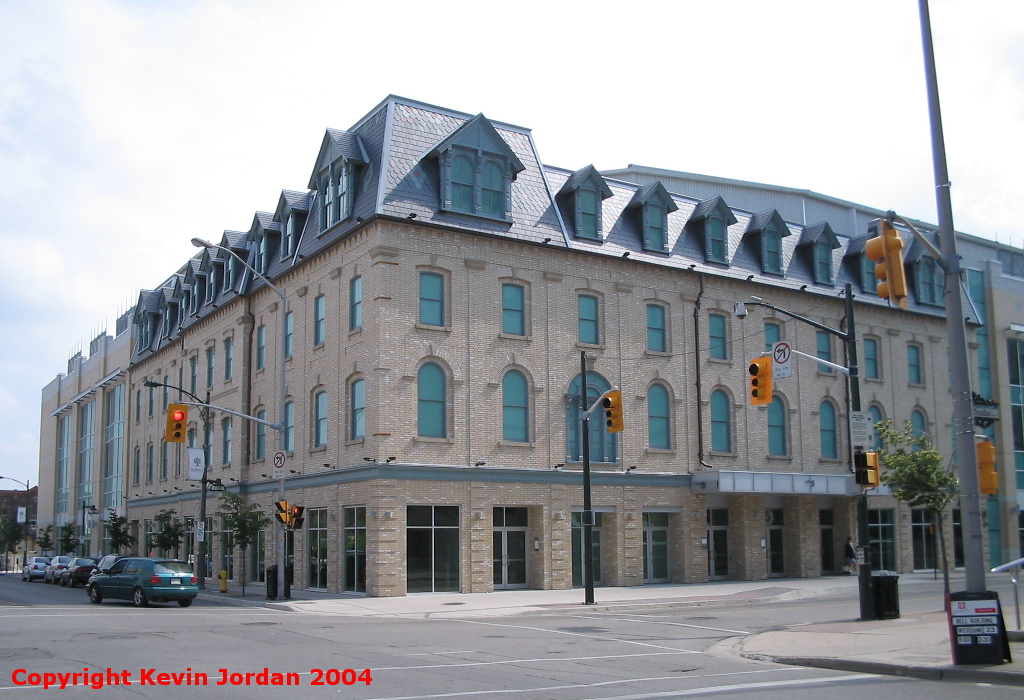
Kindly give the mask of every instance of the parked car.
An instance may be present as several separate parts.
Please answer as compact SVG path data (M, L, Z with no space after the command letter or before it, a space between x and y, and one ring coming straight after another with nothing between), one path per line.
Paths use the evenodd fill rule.
M79 583L86 584L96 568L97 564L92 558L79 558L71 559L66 567L60 573L59 580L62 587L70 585L72 587Z
M121 559L126 558L125 556L117 554L110 554L102 557L94 567L96 571L104 571L112 567L114 563Z
M198 594L197 577L185 561L153 558L126 557L118 560L109 569L96 571L90 579L87 588L90 601L97 604L107 598L130 600L138 607L145 607L151 602L163 602L176 601L182 607L189 607Z
M44 571L43 579L44 583L57 583L61 573L67 565L74 557L68 556L56 556L51 559Z
M44 578L46 568L50 561L50 557L40 556L28 557L23 569L22 576L22 582L30 582L36 579L40 579Z

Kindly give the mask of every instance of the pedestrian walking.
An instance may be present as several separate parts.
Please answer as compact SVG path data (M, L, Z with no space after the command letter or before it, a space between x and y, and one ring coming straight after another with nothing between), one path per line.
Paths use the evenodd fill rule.
M845 548L845 556L847 565L850 573L855 574L859 573L859 567L857 559L856 549L852 543L852 538L848 536Z

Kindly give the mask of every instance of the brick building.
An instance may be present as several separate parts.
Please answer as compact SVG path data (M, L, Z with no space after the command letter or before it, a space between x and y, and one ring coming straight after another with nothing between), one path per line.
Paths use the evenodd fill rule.
M596 426L590 435L594 477L596 580L607 586L838 573L844 539L855 532L855 495L846 427L849 396L845 377L826 366L801 358L793 378L777 381L771 405L751 408L747 400L747 363L780 338L821 359L842 364L844 348L829 334L771 312L736 317L734 304L755 295L836 329L844 322L843 285L853 283L864 373L862 395L865 409L928 432L946 455L951 441L942 296L918 255L912 267L918 281L906 312L874 297L863 253L867 223L854 216L796 222L780 206L745 209L721 194L691 196L667 178L640 183L601 174L591 166L571 171L542 165L529 130L392 96L347 131L327 130L305 192L283 191L272 212L256 212L248 231L227 231L156 288L141 294L133 316L136 331L125 392L124 489L129 519L137 523L143 548L157 512L173 508L188 530L180 556L193 557L199 504L182 445L163 443L164 408L179 392L143 385L147 381L181 387L219 407L285 424L284 435L220 410L205 424L191 411L188 444L206 447L210 475L270 510L278 495L272 455L285 452L287 499L306 507L306 525L287 540L299 587L390 596L425 591L571 587L581 581L580 352L586 353L588 403L614 385L623 391L627 429L614 437ZM875 566L903 570L918 566L917 516L881 494L872 498ZM277 544L271 527L248 554L246 578L260 581ZM212 565L238 579L240 559L225 534L212 540ZM284 293L285 300L225 251L237 253ZM279 408L278 353L286 355L284 411ZM210 516L205 530L216 534L222 523Z

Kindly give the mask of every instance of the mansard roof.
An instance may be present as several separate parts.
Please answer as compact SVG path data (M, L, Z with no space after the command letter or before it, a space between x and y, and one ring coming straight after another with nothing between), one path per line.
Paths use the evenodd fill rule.
M254 216L247 238L248 241L255 241L264 233L270 233L279 234L281 230L279 222L275 221L274 214L267 212L257 211Z
M516 154L487 118L481 112L462 125L434 146L425 157L434 158L454 145L458 145L476 149L481 151L501 154L510 161L513 179L526 168Z
M896 229L904 242L904 263L916 263L922 257L934 258L925 246L918 241L916 237L911 233ZM934 232L922 231L922 233L937 249L939 246L938 235Z
M746 233L754 233L761 232L770 224L774 225L780 236L784 237L788 236L792 233L784 220L776 209L770 209L756 214L751 217L746 228Z
M717 196L701 201L694 209L688 221L696 222L701 221L716 212L725 219L727 225L737 224L738 220L721 196Z
M805 246L823 240L829 244L834 249L841 247L841 243L836 235L827 221L823 221L805 227L803 231L798 246Z
M340 158L360 164L366 164L370 162L367 152L358 134L349 131L327 128L309 180L308 189L313 190L318 189L318 178L323 169Z
M607 199L613 196L612 191L603 177L592 163L572 173L566 180L559 191L559 195L577 190L584 184L589 183L594 186L603 199Z
M628 209L634 208L648 203L653 200L659 202L667 207L667 211L672 212L677 211L679 208L672 196L660 181L655 181L641 186L633 195L626 207Z
M301 192L286 190L282 190L279 199L277 207L274 213L273 220L277 222L281 221L286 210L305 212L309 211L312 198L312 192Z

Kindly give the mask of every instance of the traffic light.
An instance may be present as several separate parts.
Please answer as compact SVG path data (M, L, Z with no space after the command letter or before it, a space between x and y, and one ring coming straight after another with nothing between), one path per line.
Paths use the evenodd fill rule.
M998 475L995 469L996 457L996 452L994 444L990 440L976 443L976 450L979 473L979 479L980 493L983 495L993 495L998 493L999 481Z
M168 404L166 419L165 441L171 443L186 443L186 429L188 414L188 406L184 404L172 404Z
M290 527L294 530L300 529L304 522L303 514L304 506L294 505L290 509Z
M864 453L855 453L854 458L856 483L867 488L873 488L879 486L879 457L877 452L866 452Z
M907 285L903 257L903 242L895 228L883 219L878 219L878 235L866 242L865 252L869 260L875 262L875 276L878 280L877 293L879 297L889 299L891 303L905 309L906 305Z
M757 406L772 403L772 357L760 357L752 360L748 369L750 376L750 401L752 406Z
M275 502L276 511L275 516L277 520L286 526L289 525L291 516L288 500L281 500Z
M602 405L605 413L607 431L610 433L620 432L624 430L624 424L622 408L622 392L616 389L606 393L602 401Z

